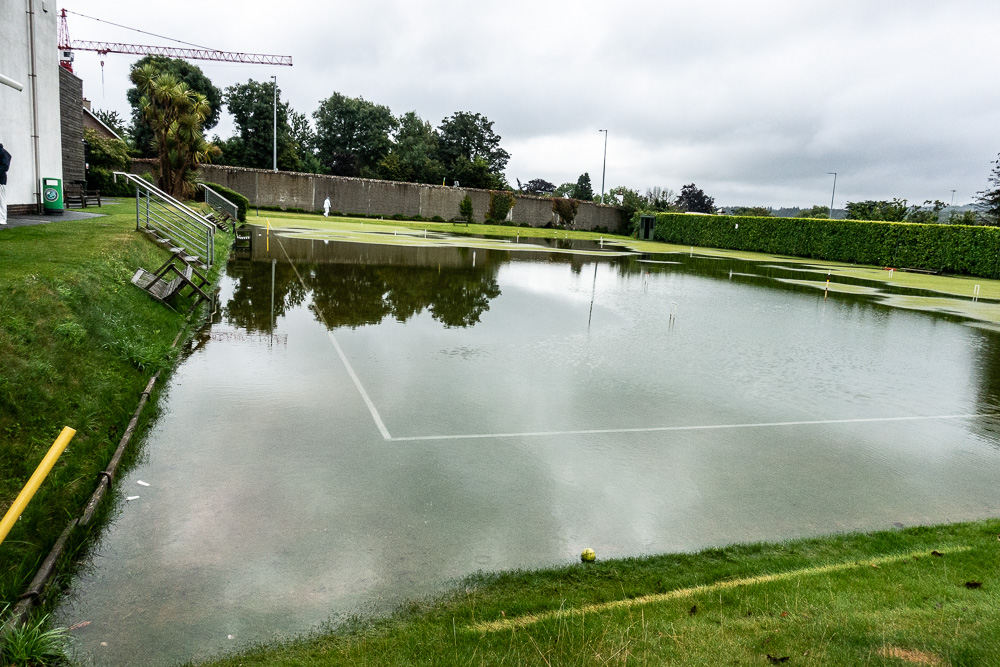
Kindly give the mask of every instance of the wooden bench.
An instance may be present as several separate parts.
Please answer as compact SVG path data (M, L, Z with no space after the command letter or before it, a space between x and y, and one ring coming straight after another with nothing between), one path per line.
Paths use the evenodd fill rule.
M204 291L204 287L210 283L205 276L193 266L188 260L193 258L186 257L180 252L175 252L168 261L154 272L139 268L133 276L131 282L145 291L158 301L165 302L172 297L178 294L186 287L191 287L191 293L199 294L195 306L202 300L209 300L209 296Z
M85 208L96 199L97 206L102 206L100 190L87 190L85 187L85 182L78 182L73 184L67 185L64 194L64 205L68 209L74 206Z

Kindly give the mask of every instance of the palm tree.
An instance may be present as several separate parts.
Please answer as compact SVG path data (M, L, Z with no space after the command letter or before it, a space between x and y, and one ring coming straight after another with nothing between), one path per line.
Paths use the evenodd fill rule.
M170 73L162 73L153 65L147 64L132 71L130 78L140 91L140 107L154 134L159 156L159 167L156 172L158 186L175 197L185 197L191 193L194 171L198 165L207 162L221 153L219 148L205 140L200 127L212 111L205 96L189 89L187 85Z

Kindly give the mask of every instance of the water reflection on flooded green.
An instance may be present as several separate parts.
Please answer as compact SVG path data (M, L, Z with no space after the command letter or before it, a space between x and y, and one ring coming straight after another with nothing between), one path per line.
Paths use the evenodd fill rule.
M603 558L842 531L1000 515L995 481L1000 473L1000 422L992 415L1000 411L1000 337L952 318L883 307L868 293L825 293L811 284L824 278L785 266L683 255L610 257L481 249L386 246L272 238L240 253L228 266L218 316L174 375L161 419L147 441L144 460L119 486L129 500L105 535L90 571L77 580L60 622L91 622L75 631L82 653L100 664L169 664L308 630L329 618L390 610L404 599L435 593L470 572L571 563L585 546Z

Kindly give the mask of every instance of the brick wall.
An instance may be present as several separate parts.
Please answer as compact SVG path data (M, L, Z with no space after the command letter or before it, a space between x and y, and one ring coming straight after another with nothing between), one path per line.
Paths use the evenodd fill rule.
M59 67L59 78L62 156L62 176L64 189L75 181L83 181L85 177L85 160L83 140L83 109L82 80L62 67Z

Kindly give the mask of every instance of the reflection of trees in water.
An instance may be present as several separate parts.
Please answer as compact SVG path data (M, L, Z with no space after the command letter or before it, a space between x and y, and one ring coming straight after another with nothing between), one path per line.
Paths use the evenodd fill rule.
M250 332L267 332L271 330L272 322L272 264L268 262L230 262L227 268L227 274L235 280L235 289L232 297L223 308L222 315L227 323ZM274 309L273 313L275 318L283 316L288 309L301 304L306 294L291 265L278 263L274 267Z
M465 327L475 325L489 308L489 302L501 294L496 280L497 266L449 268L381 265L320 264L311 266L299 265L299 272L306 285L304 289L291 265L278 263L275 268L274 291L274 317L283 316L288 309L304 302L308 290L311 294L310 310L320 311L329 327L376 324L390 316L402 323L427 309L435 319L450 327ZM230 263L228 273L236 282L233 296L223 309L223 317L231 325L251 331L269 331L271 324L271 263L253 262L246 264Z
M982 414L996 414L1000 409L1000 334L991 331L979 333L983 340L978 347L979 360L975 367L979 379L978 411ZM1000 448L1000 417L974 419L972 424L974 429L983 437L990 441L994 447Z
M319 267L305 279L313 293L313 309L320 308L329 327L354 326L379 323L389 315L402 323L427 308L435 319L450 327L465 327L475 325L489 308L489 301L501 294L493 272L467 268L455 268L440 271L436 268L418 267L340 265Z

